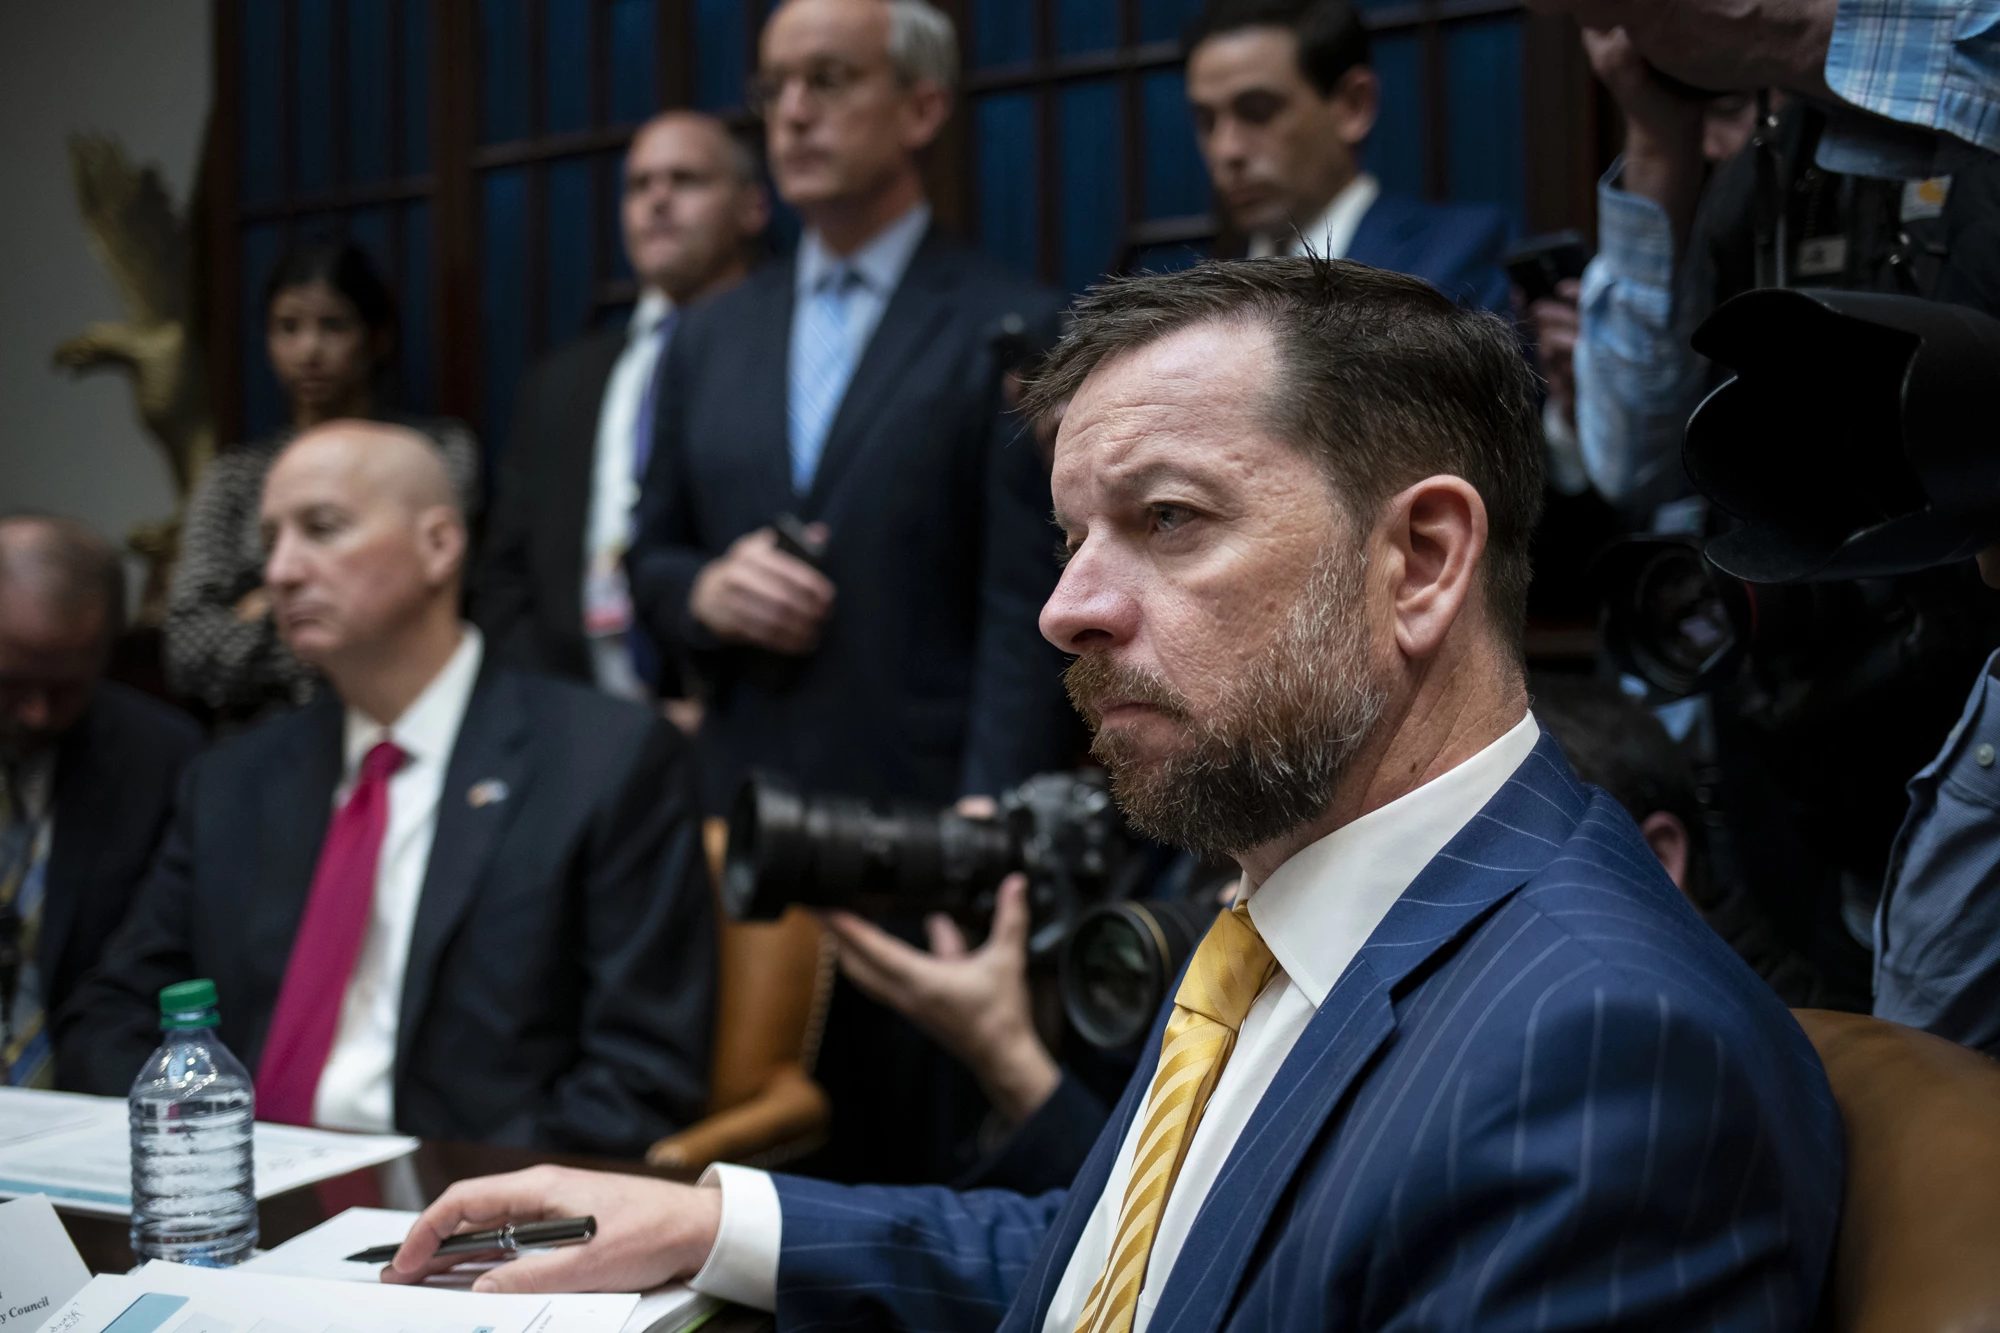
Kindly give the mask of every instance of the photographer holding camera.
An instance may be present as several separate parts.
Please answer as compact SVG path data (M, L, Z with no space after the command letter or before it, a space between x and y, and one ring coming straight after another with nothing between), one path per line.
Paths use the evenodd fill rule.
M2000 85L1991 73L2000 44L2000 19L1944 0L1792 0L1725 6L1710 0L1536 0L1534 8L1571 13L1583 24L1592 64L1626 115L1626 151L1599 188L1599 254L1585 275L1576 359L1578 427L1586 468L1602 495L1642 519L1689 491L1678 453L1686 418L1714 382L1706 362L1687 347L1690 332L1725 299L1757 285L1809 285L1902 292L2000 310L1991 231L2000 185L1990 153L2000 146ZM1771 99L1755 150L1745 152L1744 100L1716 94L1758 91Z

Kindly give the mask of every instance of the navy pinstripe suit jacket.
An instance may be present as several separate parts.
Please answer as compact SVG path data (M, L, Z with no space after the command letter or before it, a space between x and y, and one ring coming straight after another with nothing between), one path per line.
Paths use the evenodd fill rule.
M1818 1057L1779 1000L1684 903L1619 805L1578 782L1546 733L1524 766L1412 884L1346 970L1287 1059L1210 1192L1165 1285L1150 1330L1676 1329L1801 1330L1811 1323L1833 1243L1843 1180L1842 1127ZM1040 1330L1061 1275L1148 1083L1160 1040L1156 1027L1150 1051L1070 1191L1031 1199L1005 1193L839 1186L780 1177L783 1237L777 1300L781 1329Z

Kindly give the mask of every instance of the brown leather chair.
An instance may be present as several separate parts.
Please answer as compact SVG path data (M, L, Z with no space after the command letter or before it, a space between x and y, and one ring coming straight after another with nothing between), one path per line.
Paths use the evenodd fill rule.
M654 1144L646 1156L649 1165L699 1170L715 1160L775 1167L823 1144L830 1117L830 1101L811 1075L833 982L836 960L833 946L810 913L794 907L776 922L735 922L722 915L716 1028L709 1113L703 1120ZM704 843L713 880L719 887L727 836L726 821L712 818L704 823Z
M1839 1333L2000 1333L2000 1062L1914 1029L1864 1016L1802 1009L1795 1013L1823 1060L1846 1128L1847 1168L1845 1200L1828 1303L1820 1324Z

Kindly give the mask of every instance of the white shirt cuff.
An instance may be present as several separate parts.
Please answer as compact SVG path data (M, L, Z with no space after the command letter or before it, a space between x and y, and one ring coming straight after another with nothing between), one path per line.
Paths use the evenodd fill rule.
M704 1294L766 1312L775 1312L775 1293L781 1247L782 1213L775 1187L768 1172L734 1165L716 1164L705 1169L697 1184L722 1190L721 1217L716 1242L701 1270L689 1281L690 1287Z

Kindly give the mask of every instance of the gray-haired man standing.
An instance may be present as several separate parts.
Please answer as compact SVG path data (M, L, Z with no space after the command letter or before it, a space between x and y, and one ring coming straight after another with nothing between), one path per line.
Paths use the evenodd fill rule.
M665 359L658 427L628 566L638 619L705 684L709 706L699 741L707 807L720 812L751 768L776 769L807 789L941 803L998 790L1065 759L1069 729L1057 655L1036 633L1036 613L1056 581L1045 468L1005 403L997 336L1009 329L1049 338L1058 302L934 229L917 161L948 118L958 55L950 21L920 0L788 0L763 29L756 86L776 189L806 224L796 255L688 314ZM846 992L838 997L819 1068L835 1103L835 1172L876 1178L942 1175L951 1143L977 1118L969 1081L905 1024ZM786 513L817 529L824 551L815 563L780 549L774 525Z

